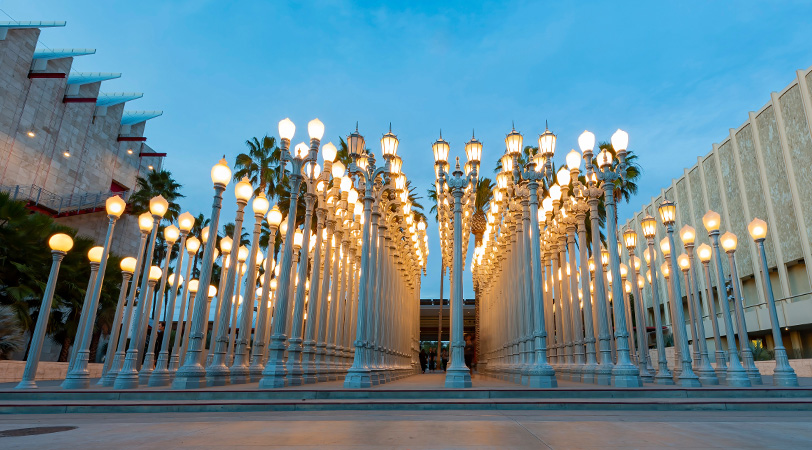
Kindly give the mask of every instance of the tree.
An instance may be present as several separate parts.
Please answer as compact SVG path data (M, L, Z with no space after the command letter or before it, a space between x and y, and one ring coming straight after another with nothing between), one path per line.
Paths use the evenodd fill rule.
M236 157L233 177L235 181L239 181L246 176L256 188L254 194L265 192L268 198L272 199L279 194L279 185L283 180L281 165L282 150L276 145L275 137L265 135L261 140L255 137L245 141L249 153L241 153Z
M180 206L177 202L177 200L184 197L180 192L181 185L175 181L170 172L166 170L148 172L146 177L138 177L136 182L137 186L135 191L130 197L131 213L137 215L149 211L149 201L154 197L160 195L164 197L169 204L168 209L163 218L171 223L176 221L180 213Z
M474 212L471 224L471 232L474 233L476 246L480 244L487 225L487 210L493 197L493 190L496 185L490 178L480 178L477 184L475 201L474 202Z

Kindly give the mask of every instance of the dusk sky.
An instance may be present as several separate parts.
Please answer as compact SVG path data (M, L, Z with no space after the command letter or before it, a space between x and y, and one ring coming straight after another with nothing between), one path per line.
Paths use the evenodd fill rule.
M307 140L306 122L318 116L327 127L323 142L336 142L354 129L356 120L371 149L380 155L379 138L389 127L398 135L405 172L424 197L434 178L431 145L440 131L451 144L451 157L464 157L463 146L474 129L483 146L483 173L488 176L504 149L504 138L513 123L533 146L546 121L558 137L556 160L560 165L584 128L593 131L602 142L619 127L630 132L630 149L638 154L643 171L638 195L619 209L621 223L728 134L747 119L747 112L758 109L795 77L795 70L812 66L810 38L812 3L799 1L561 2L504 1L496 2L322 2L204 1L70 1L4 0L0 20L66 20L66 28L43 29L40 45L52 48L96 48L97 54L76 58L73 71L123 72L122 78L102 83L102 92L143 91L144 97L127 105L130 110L164 110L164 115L147 124L148 145L169 155L164 164L183 185L182 209L209 215L213 190L208 171L224 153L231 166L247 138L277 133L277 121L289 116L298 127L293 143ZM439 296L439 240L435 222L428 222L430 258L421 296ZM226 194L221 222L233 220L235 203L231 184ZM465 297L472 296L470 273L465 272Z

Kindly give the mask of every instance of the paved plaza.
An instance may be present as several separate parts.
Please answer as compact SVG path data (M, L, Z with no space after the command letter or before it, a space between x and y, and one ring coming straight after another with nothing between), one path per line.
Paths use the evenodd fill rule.
M252 447L273 448L395 448L412 449L443 448L641 448L780 448L793 449L808 448L812 439L812 413L712 412L571 412L475 411L343 412L305 412L130 414L13 415L0 417L0 447L7 449L58 448L106 449L112 446L123 448L230 448ZM5 437L15 430L37 427L77 427L55 433L14 437Z

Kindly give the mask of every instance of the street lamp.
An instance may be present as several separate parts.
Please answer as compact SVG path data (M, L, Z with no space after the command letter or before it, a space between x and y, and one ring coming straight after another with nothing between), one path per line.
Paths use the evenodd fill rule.
M266 217L269 227L268 253L262 286L262 290L258 310L258 316L252 352L252 361L249 367L249 374L251 381L259 381L262 375L264 354L265 350L265 335L267 324L269 320L269 300L270 294L269 289L271 284L275 282L271 277L275 266L274 253L276 234L283 217L277 204L268 212Z
M645 312L645 307L638 291L636 289L634 301L635 307L635 315L637 319L637 331L638 365L641 377L644 382L650 382L654 381L654 375L648 369L648 343L646 331ZM629 255L629 260L632 267L630 271L631 277L631 284L636 287L638 286L638 281L637 277L638 271L634 266L635 260L635 249L637 245L637 234L632 228L627 228L623 234L623 239Z
M671 279L671 296L673 300L674 318L674 330L677 334L676 338L678 342L681 359L681 370L678 377L681 387L701 387L700 380L693 371L691 364L692 363L685 326L685 322L680 281L677 275L679 268L675 252L674 237L674 225L676 213L676 204L666 199L658 208L662 222L667 231L667 238L663 240L667 242L669 271L675 274ZM664 256L667 251L663 249Z
M180 389L199 388L206 385L206 371L201 360L204 343L204 331L208 324L208 315L206 293L201 294L195 293L194 312L190 329L190 339L183 366L177 370L172 386L173 389ZM222 201L222 194L231 179L232 173L224 158L211 169L211 177L215 191L209 228L216 231L219 226L219 219ZM206 243L202 261L199 283L207 287L211 280L211 273L214 256L216 239L210 239Z
M17 384L16 389L37 389L35 380L37 368L44 340L60 266L62 259L73 246L73 240L68 234L58 233L51 236L48 242L52 255L52 263L47 284L44 293L43 300L38 313L38 317L29 348L28 356L21 381Z
M111 329L109 340L102 371L102 377L99 378L97 385L103 386L104 375L109 371L115 351L115 343L117 342L122 321L127 293L128 286L136 266L136 259L132 257L126 257L121 260L120 265L122 273L122 282L120 288L119 297L114 318L113 325Z
M652 296L652 303L654 308L655 326L655 333L658 355L658 371L654 378L654 382L658 384L669 385L673 385L674 383L672 374L668 367L665 352L664 339L662 329L661 309L659 295L658 278L652 262L656 260L655 254L654 239L656 235L656 221L652 216L648 215L641 221L641 227L647 242L647 250L644 254L644 258L649 269L648 275Z
M748 230L752 238L756 242L761 262L761 268L765 293L767 298L770 315L772 332L775 347L774 348L776 364L773 377L773 383L777 386L798 386L797 376L794 370L789 364L787 353L785 349L780 331L780 326L777 314L774 296L771 283L764 244L767 234L768 228L766 222L758 218L754 218L748 226Z
M707 244L701 244L697 249L697 255L703 267L703 273L706 289L705 293L708 300L709 309L714 336L714 340L716 352L715 356L717 377L720 378L726 378L727 374L727 370L726 355L722 347L717 318L716 307L710 277L709 264L713 254L712 248Z
M725 279L720 248L720 232L721 216L714 211L710 210L702 218L703 224L707 231L711 240L715 256L717 289L717 293L722 310L723 320L725 324L726 334L727 354L729 365L726 372L726 382L727 386L746 387L751 385L750 378L747 370L743 367L738 355L735 332L725 288Z

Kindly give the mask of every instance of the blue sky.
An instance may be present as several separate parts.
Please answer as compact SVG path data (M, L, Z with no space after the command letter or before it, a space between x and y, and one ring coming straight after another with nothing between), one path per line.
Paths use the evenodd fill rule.
M102 91L142 91L145 98L129 104L129 109L162 109L165 115L148 123L148 144L169 156L164 164L184 186L183 209L209 214L211 201L210 168L224 153L231 164L247 138L276 132L276 122L288 116L298 125L294 143L306 139L306 121L318 116L326 125L325 144L351 132L357 120L373 151L389 123L399 138L405 171L423 193L433 182L431 146L441 128L454 156L463 156L463 145L473 130L484 145L483 166L487 173L504 150L504 138L514 120L526 143L534 142L547 120L559 138L557 156L560 162L585 128L606 141L617 127L625 129L644 169L639 195L620 209L621 222L718 142L769 99L769 92L780 90L792 80L795 70L812 65L809 26L812 4L798 1L560 2L505 1L495 2L373 2L151 1L70 1L4 0L0 8L16 20L67 20L67 28L44 30L40 41L51 48L96 47L97 54L76 59L73 70L124 73L121 79L103 83ZM430 248L429 275L423 279L422 296L439 295L438 229L429 223ZM233 194L227 192L223 220L233 220ZM472 296L469 273L465 273L465 296Z

